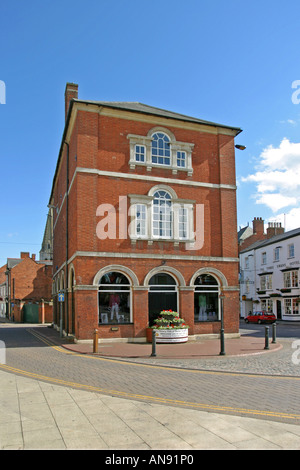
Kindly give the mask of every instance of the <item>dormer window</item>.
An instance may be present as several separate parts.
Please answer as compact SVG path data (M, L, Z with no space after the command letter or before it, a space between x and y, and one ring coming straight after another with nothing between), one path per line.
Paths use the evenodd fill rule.
M129 134L127 137L130 142L130 157L129 164L131 169L135 169L138 166L145 166L149 172L154 168L171 169L173 174L177 174L180 171L185 171L190 177L193 171L192 166L192 151L195 144L177 141L173 133L167 129L163 128L155 128L150 130L146 136Z

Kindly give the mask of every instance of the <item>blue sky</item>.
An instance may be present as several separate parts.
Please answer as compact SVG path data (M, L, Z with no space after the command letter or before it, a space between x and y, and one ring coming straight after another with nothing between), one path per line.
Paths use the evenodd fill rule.
M235 143L246 145L246 150L236 152L238 226L243 226L260 216L266 221L285 221L287 230L300 226L300 90L299 33L300 3L295 0L278 1L274 0L214 0L84 0L1 0L0 33L1 46L0 79L5 85L5 104L0 104L0 152L1 170L0 265L4 264L7 257L18 257L21 251L39 252L45 225L50 192L64 125L64 93L66 82L79 83L79 98L112 101L137 101L204 119L243 128Z

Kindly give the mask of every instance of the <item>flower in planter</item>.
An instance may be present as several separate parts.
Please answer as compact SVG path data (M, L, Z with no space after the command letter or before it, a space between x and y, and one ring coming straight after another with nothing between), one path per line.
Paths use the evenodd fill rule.
M175 312L171 310L164 310L160 312L160 316L154 321L155 325L151 327L154 329L178 329L189 328L189 326L185 324L185 323L184 319L180 318L177 312Z

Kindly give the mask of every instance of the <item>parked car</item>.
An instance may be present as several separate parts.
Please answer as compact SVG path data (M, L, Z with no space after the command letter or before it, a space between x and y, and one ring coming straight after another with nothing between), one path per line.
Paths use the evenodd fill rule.
M258 311L251 314L250 314L245 318L245 322L248 323L259 323L257 324L266 323L272 323L276 321L276 316L272 313L270 313L262 311Z

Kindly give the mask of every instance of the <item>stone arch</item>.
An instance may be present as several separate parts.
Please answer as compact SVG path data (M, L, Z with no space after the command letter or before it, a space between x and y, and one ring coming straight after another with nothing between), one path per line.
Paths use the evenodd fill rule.
M162 265L155 268L154 268L150 271L148 273L145 277L144 282L144 286L149 286L149 282L152 277L156 274L163 273L169 274L175 279L178 286L186 286L185 280L182 274L178 270L174 268L169 266Z
M126 267L122 265L108 265L98 271L93 280L93 285L98 286L103 275L107 274L107 273L112 271L121 273L128 277L132 286L137 286L140 284L136 275L131 269Z
M209 274L216 278L219 284L220 289L221 288L228 287L228 282L225 276L222 272L215 268L209 267L205 267L196 271L192 277L190 282L190 286L194 286L195 281L198 276L204 274Z

